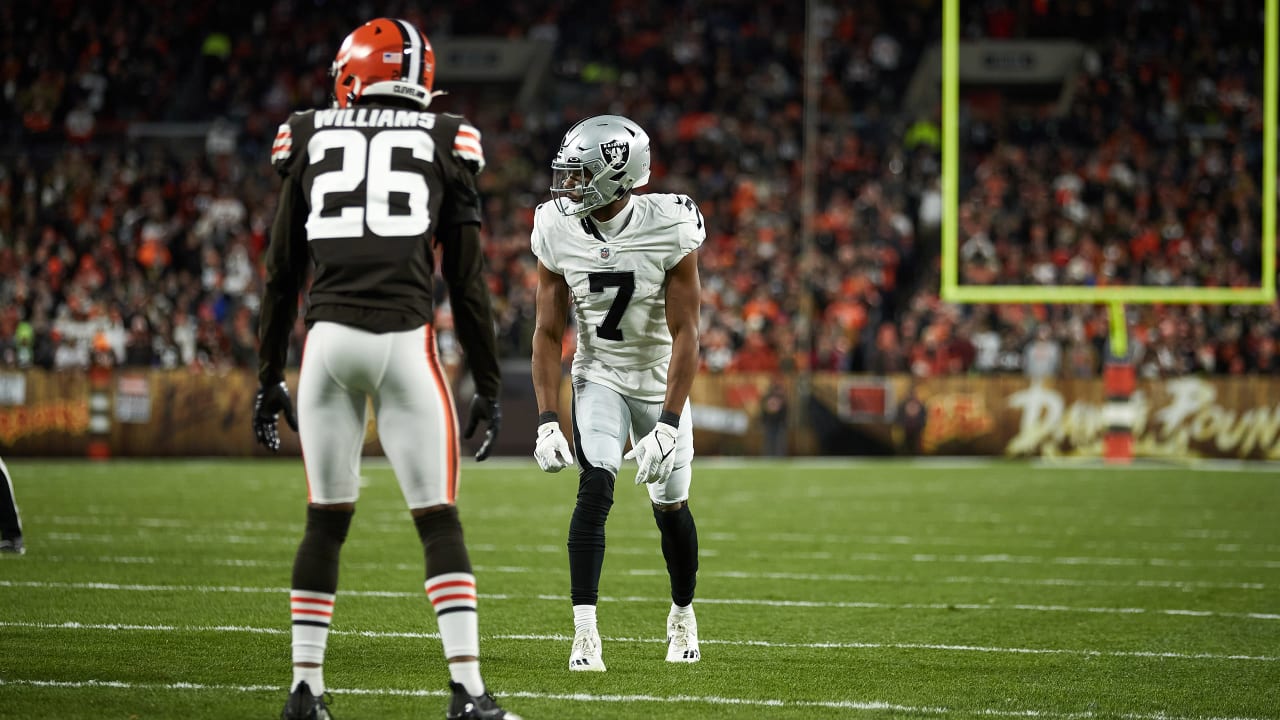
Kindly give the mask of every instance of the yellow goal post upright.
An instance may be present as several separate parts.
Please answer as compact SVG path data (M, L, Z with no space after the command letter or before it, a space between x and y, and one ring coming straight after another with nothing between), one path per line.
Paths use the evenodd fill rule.
M942 49L942 168L943 213L941 231L941 296L944 301L962 304L1104 304L1108 306L1110 357L1120 359L1128 356L1128 332L1124 305L1159 304L1263 304L1276 302L1276 222L1277 62L1278 48L1277 19L1280 14L1280 0L1265 0L1263 111L1263 143L1261 248L1261 284L1255 287L1239 288L1116 286L961 285L959 281L959 80L960 0L943 0ZM1131 417L1127 403L1117 412L1104 412L1104 416L1123 419ZM1130 434L1126 456L1113 458L1108 446L1107 458L1126 461L1132 458L1132 439ZM1108 400L1114 400L1112 388L1107 387ZM1132 384L1132 369L1129 365L1128 384Z

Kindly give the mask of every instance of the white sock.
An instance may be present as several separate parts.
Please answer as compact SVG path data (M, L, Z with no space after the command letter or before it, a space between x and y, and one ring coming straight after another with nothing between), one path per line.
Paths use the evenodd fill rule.
M298 590L291 590L290 600L292 623L292 658L295 663L301 662L323 664L328 634L336 598L335 594Z
M426 593L437 615L437 624L440 631L443 649L446 658L479 656L477 601L474 574L457 572L437 575L427 579L425 585Z
M597 605L574 605L573 610L574 616L575 632L590 629L595 629L597 626Z
M295 664L291 692L301 681L306 681L313 694L318 695L324 692L323 667L299 667L296 663L312 663L323 666L334 602L336 598L334 594L300 590L291 590L290 599L292 622L292 659Z
M313 695L319 696L323 693L325 689L323 677L323 667L302 667L294 665L293 670L293 681L291 687L291 693L302 681L307 683Z
M451 677L454 682L463 685L471 696L477 697L485 693L485 686L480 675L479 660L474 661L450 662L449 667Z
M677 605L673 602L671 606L670 613L672 615L679 614L683 614L692 612L692 604L685 606L681 606Z

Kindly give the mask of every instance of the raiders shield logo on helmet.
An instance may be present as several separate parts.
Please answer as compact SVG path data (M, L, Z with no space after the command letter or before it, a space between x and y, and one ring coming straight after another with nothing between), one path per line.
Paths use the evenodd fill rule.
M627 143L622 141L615 140L600 144L601 153L608 163L610 168L619 169L625 166L629 159L629 147Z

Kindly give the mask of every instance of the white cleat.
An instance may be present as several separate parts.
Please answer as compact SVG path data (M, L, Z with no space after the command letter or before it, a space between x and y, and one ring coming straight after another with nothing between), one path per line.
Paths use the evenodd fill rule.
M605 672L606 668L601 655L601 640L595 627L585 630L579 630L575 634L568 668L572 671Z
M694 663L700 661L700 654L697 625L692 607L680 612L670 612L667 622L667 629L668 649L665 661L675 663Z

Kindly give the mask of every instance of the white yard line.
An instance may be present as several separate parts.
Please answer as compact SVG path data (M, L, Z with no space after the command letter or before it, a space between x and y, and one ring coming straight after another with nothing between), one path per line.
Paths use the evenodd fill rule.
M767 542L833 545L877 545L919 547L967 547L1008 544L1020 547L1051 550L1067 544L1053 538L1087 535L1092 529L1056 526L1051 537L1030 537L1024 532L994 536L987 534L970 538L937 535L869 534L847 535L828 533L746 533L715 531L702 533L704 540L720 542ZM26 521L28 525L43 524L81 529L88 527L129 527L139 535L145 530L198 529L206 531L228 530L239 536L246 532L264 532L274 537L284 534L299 535L305 527L300 523L276 523L261 521L210 522L175 518L127 517L113 515L64 515L36 516ZM1179 531L1184 540L1165 542L1138 539L1088 540L1073 542L1068 546L1094 550L1135 549L1151 552L1178 552L1187 551L1229 553L1280 553L1280 544L1260 543L1221 542L1234 536L1228 530L1192 529ZM374 518L381 521L363 524L360 531L377 534L402 534L405 517ZM615 530L610 535L616 538L652 539L657 536L653 532ZM558 538L563 530L547 528L544 534ZM1190 540L1212 541L1200 547Z
M999 585L1051 587L1126 587L1187 590L1200 589L1267 590L1275 587L1256 582L1162 580L1158 579L1110 580L1063 578L1017 578L993 576L926 576L826 573L759 572L699 570L699 577L744 580L769 580L850 583ZM192 561L182 558L166 558L151 556L50 556L41 556L42 562L138 565L190 565ZM291 568L292 560L265 560L205 557L197 561L203 565L229 567ZM568 569L558 567L553 569L532 567L475 565L474 569L480 573L524 574L545 573L565 573ZM423 568L421 563L379 563L343 562L343 570L380 570L417 571ZM633 568L621 571L624 575L644 577L668 575L663 568Z
M701 644L760 648L910 650L971 653L1160 659L1265 662L1269 663L1280 662L1280 656L1209 653L1188 653L1164 651L1002 647L950 644L918 643L836 642L803 643L760 640L732 640L702 639ZM0 627L27 629L126 632L239 633L277 635L287 635L292 631L282 628L231 625L209 626L188 626L155 624L87 623L71 621L60 623L19 622L0 621ZM331 630L329 634L379 638L438 639L439 633L405 631ZM482 636L490 640L504 640L569 643L573 636L556 634L494 634ZM655 637L649 638L606 636L603 641L621 643L664 644L666 639Z
M838 609L945 610L1056 612L1132 615L1155 615L1185 617L1217 617L1269 621L1280 621L1280 613L1258 613L1181 609L1157 609L1134 607L1101 607L1036 604L940 603L894 603L851 601L768 600L739 598L697 598L700 604L714 605ZM0 588L11 587L149 592L245 593L257 594L288 593L288 588L278 587L131 584L100 582L60 582L0 580ZM481 593L480 597L487 600L537 600L563 602L568 600L567 596L549 594L519 595ZM354 597L405 598L422 596L417 592L370 590L344 590L341 595ZM600 602L639 603L663 605L668 599L633 596L611 597L601 595Z
M775 708L813 708L862 711L889 711L894 713L970 717L1042 718L1046 720L1088 720L1101 717L1117 717L1112 713L1065 713L1032 709L1008 710L989 708L952 708L937 706L915 706L872 700L801 701L772 698L752 698L694 695L556 693L521 691L505 691L498 694L502 700L526 699L592 703L651 703L671 705L699 704ZM102 689L281 693L281 686L212 684L184 682L180 683L143 683L94 679L78 681L17 679L13 680L0 678L0 686L21 686L66 689ZM418 697L443 697L445 693L440 690L385 688L331 688L330 692L339 696ZM1239 717L1180 716L1158 713L1129 713L1118 716L1127 720L1265 720L1261 718Z
M779 559L820 560L840 559L866 562L972 564L1026 564L1149 567L1280 569L1280 560L1217 559L1200 561L1174 558L1147 557L1069 556L1049 556L1003 553L955 554L922 553L904 554L868 552L770 550L734 552L735 557ZM296 545L299 539L280 535L254 536L227 534L188 534L165 541L195 544L260 545L266 543L282 545ZM562 555L565 551L563 544L517 544L469 543L468 548L473 552L512 552ZM97 533L74 533L52 532L40 536L43 541L79 543L118 543L129 537ZM652 556L655 548L615 545L608 551L614 555L635 555ZM716 557L722 553L718 548L701 548L700 553L706 557Z

